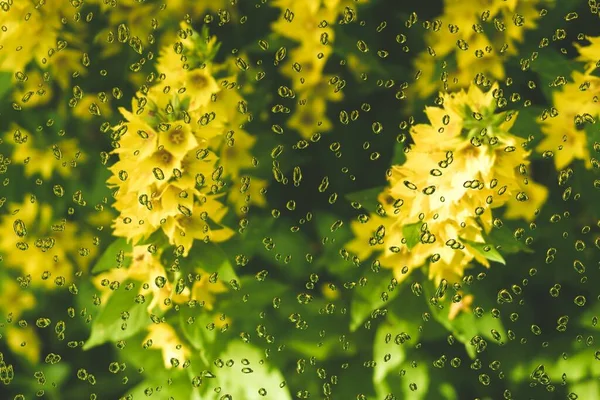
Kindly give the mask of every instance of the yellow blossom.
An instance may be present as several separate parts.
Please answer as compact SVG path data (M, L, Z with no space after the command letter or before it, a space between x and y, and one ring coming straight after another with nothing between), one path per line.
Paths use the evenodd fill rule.
M26 178L38 174L44 179L49 179L56 171L61 177L71 177L78 162L82 162L86 160L86 155L79 149L78 140L74 138L63 139L56 143L49 145L46 138L44 138L38 134L34 135L17 125L12 124L11 131L4 135L6 141L14 144L14 149L12 157L14 163L24 165L25 173Z
M228 203L232 205L238 215L246 214L250 205L255 205L259 207L266 207L266 200L264 192L268 183L266 180L255 177L245 176L238 179L234 180L232 186L229 191L228 198Z
M533 207L527 213L516 211L512 199L518 200L521 209L525 201L537 208L545 199L546 193L543 188L526 179L529 152L523 149L524 140L509 133L517 114L495 113L497 84L484 93L473 84L468 91L441 95L444 107L427 107L424 111L430 123L414 125L410 131L414 142L403 165L392 166L387 174L388 185L378 199L386 213L386 217L374 216L364 224L353 223L352 229L357 237L346 247L360 258L368 257L376 249L381 256L377 258L382 266L394 269L396 280L401 281L415 268L428 265L429 278L437 282L443 279L458 281L466 268L475 260L486 267L490 264L474 243L485 244L485 237L492 229L492 210L509 204L507 216L532 218Z
M296 108L287 123L288 127L297 130L302 138L308 139L316 133L321 133L330 130L333 126L330 120L327 118L326 113L327 107L325 99L316 96L311 98L307 103Z
M7 234L0 236L0 249L4 255L4 264L8 267L20 270L24 275L31 275L33 285L49 288L55 288L55 278L70 279L73 272L73 265L69 260L78 253L78 246L82 243L77 239L79 234L75 225L67 223L65 219L59 222L52 219L52 207L47 204L39 204L32 196L27 195L23 203L19 204L11 203L9 209L11 213L3 216L0 220L0 229Z
M3 7L0 11L0 26L5 27L0 34L0 40L3 46L0 56L0 70L13 72L24 71L26 67L33 59L42 67L42 61L48 57L48 51L56 47L58 38L58 32L60 28L60 19L56 9L52 11L52 5L38 8L33 8L33 2L25 0L14 2L6 11Z
M448 315L448 319L451 321L455 319L457 315L461 312L465 312L469 311L474 299L473 295L467 295L463 296L459 302L453 302L450 307Z
M27 72L24 82L19 81L16 86L17 90L16 89L13 95L14 101L21 105L24 108L33 108L47 104L52 99L52 90L51 86L40 72L36 70Z
M443 90L454 91L468 86L478 73L492 80L504 79L505 73L501 58L518 52L517 44L523 41L525 31L536 28L539 17L538 6L541 0L516 0L492 2L485 0L444 0L444 13L437 19L442 22L440 29L430 30L424 37L429 49L416 58L415 69L422 71L419 80L407 90L409 99L416 97L425 98L434 93L442 76L435 76L435 59L450 57L453 68L446 68L449 64L443 60L444 68L439 70L446 72L448 76L444 83Z
M147 303L147 310L150 314L157 307L163 311L167 310L173 302L179 304L186 302L190 299L190 289L186 288L179 293L175 291L172 283L166 278L167 274L164 267L161 263L158 255L150 253L147 246L139 245L141 246L134 246L129 254L132 258L131 266L124 268L115 268L96 276L93 281L96 286L101 289L115 281L120 284L132 279L140 283L140 287L139 294L146 296L152 296L152 300ZM103 290L102 296L105 301L110 295L110 290ZM159 284L156 282L164 282Z
M209 275L201 270L200 272L200 279L195 281L191 290L191 299L197 301L202 306L210 311L214 309L216 294L227 292L227 288L220 279L214 282L210 282Z
M19 319L24 312L33 308L36 303L36 298L31 292L24 290L13 280L3 277L0 283L0 291L2 295L0 298L0 308L4 317L10 313L14 319Z
M597 99L600 94L600 78L589 74L574 71L570 82L562 86L561 90L553 92L553 105L559 114L551 118L546 118L542 123L542 131L545 135L544 139L540 142L536 150L541 153L552 152L556 169L563 169L576 159L584 160L587 168L591 167L586 133L585 129L586 125L600 116Z
M163 231L167 236L171 245L182 246L184 250L182 255L186 257L192 247L194 239L198 240L220 242L228 240L234 233L231 229L218 225L226 214L227 208L215 199L214 196L205 196L202 203L195 206L193 212L188 215L179 214L173 217L168 217L162 227ZM215 226L210 228L209 219Z
M101 114L104 118L108 118L112 115L112 110L108 102L104 102L100 101L96 95L90 94L85 94L77 103L77 104L72 111L72 115L82 120L86 121L90 121L94 116L90 111L90 105L95 104L99 109Z
M7 344L11 351L17 355L23 357L34 366L39 362L41 350L41 342L34 329L32 326L22 327L18 327L11 325L7 327L6 334Z
M148 334L144 341L145 342L152 341L152 348L161 349L165 368L169 369L181 366L188 360L191 355L191 351L187 346L183 345L175 330L169 325L165 323L158 324L152 324L148 329Z

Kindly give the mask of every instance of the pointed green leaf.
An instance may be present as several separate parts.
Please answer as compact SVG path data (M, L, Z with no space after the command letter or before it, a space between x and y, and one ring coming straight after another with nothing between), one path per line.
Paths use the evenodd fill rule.
M147 311L147 303L151 300L151 296L146 296L146 304L140 304L134 300L138 293L137 286L130 290L125 289L131 281L126 281L121 283L120 287L112 293L100 312L93 321L91 333L89 338L82 349L86 350L110 341L114 342L126 339L134 335L143 329L151 322ZM122 320L122 313L129 312L129 316L127 320Z
M403 226L402 229L403 235L406 240L406 244L409 249L413 248L421 241L421 237L422 233L421 231L422 223L418 222L419 223L410 224Z
M385 187L377 187L368 189L348 194L344 197L352 202L357 202L361 204L363 208L364 208L370 212L375 212L379 203L378 198L379 194L384 191Z
M383 306L396 297L400 293L400 289L397 285L391 292L388 288L392 279L392 275L390 271L383 270L378 273L371 276L368 281L366 287L357 287L353 296L350 310L351 314L350 330L354 331L359 328L362 323L377 309ZM384 301L381 296L384 291L388 296L388 300Z
M203 385L207 385L204 400L218 400L227 393L234 399L257 399L261 397L259 390L264 389L266 398L282 400L293 400L287 385L281 385L286 380L280 371L268 363L263 352L254 346L237 341L231 341L227 348L219 357L224 360L232 359L237 360L244 359L248 361L247 366L237 363L231 368L212 369L211 371L216 377L212 379L206 379ZM213 390L218 387L222 388L219 394Z
M126 253L132 251L132 247L125 238L118 238L110 244L103 254L100 257L92 269L92 274L97 274L117 267L126 268L130 265L132 260L131 256L127 256ZM122 260L120 263L119 260L122 256Z
M502 263L504 265L506 265L506 262L500 253L495 248L492 244L484 243L478 243L464 240L460 240L470 247L483 257L491 261Z

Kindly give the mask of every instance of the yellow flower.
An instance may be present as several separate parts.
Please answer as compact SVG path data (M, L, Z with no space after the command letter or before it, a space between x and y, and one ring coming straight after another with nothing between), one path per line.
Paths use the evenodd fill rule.
M172 185L185 191L195 187L194 193L205 188L216 169L218 159L214 152L207 149L202 149L203 156L199 157L193 152L188 153L181 162L181 173L173 177L171 184Z
M153 184L136 192L129 192L119 197L113 206L120 211L120 216L115 221L113 227L113 235L125 237L136 243L141 239L145 239L158 229L170 217L174 217L185 212L190 212L194 209L193 194L172 185L167 186L160 190Z
M2 294L0 298L0 310L2 310L3 316L5 316L10 313L14 319L19 319L22 313L33 308L36 303L36 299L34 295L20 287L21 286L12 280L5 277L0 281L0 290Z
M574 43L574 45L577 49L580 55L579 54L578 60L585 62L589 69L595 69L596 65L599 60L600 48L600 36L596 37L585 37L591 43L587 46L583 46L578 43Z
M54 9L50 6L34 8L31 1L18 1L12 3L8 11L0 10L0 25L5 28L0 34L0 39L3 45L3 49L0 55L0 70L12 72L24 71L26 66L33 60L37 61L38 65L42 66L42 60L46 59L48 50L56 47L60 28L60 20Z
M71 114L78 118L82 120L87 121L91 120L95 116L89 111L91 104L96 104L100 110L100 114L105 118L109 118L112 113L112 109L108 102L103 102L99 100L97 96L90 94L85 94L77 103L77 104L72 110Z
M144 340L145 343L152 340L152 348L156 348L162 350L164 365L166 369L176 368L183 365L188 360L191 355L191 351L188 347L183 345L175 330L169 325L164 323L150 325L147 336Z
M149 124L144 116L140 115L134 114L123 108L119 108L120 113L125 117L126 121L112 129L116 132L124 129L126 130L119 139L119 147L114 150L114 154L119 154L120 157L133 158L133 157L146 158L152 155L157 150L158 144L158 132ZM153 111L147 111L147 118L154 118L155 112Z
M201 271L200 280L195 281L192 287L191 294L191 299L197 301L202 306L210 311L214 309L215 300L217 294L227 292L227 289L221 280L216 280L215 282L211 282L208 274Z
M216 83L209 66L187 70L179 67L181 59L174 50L163 48L159 62L159 72L167 77L154 85L145 93L140 92L132 102L131 110L119 109L125 120L113 128L113 137L118 143L113 153L118 154L119 159L110 169L113 174L107 182L114 189L115 207L120 213L113 225L114 233L136 243L160 229L168 236L170 245L183 246L187 255L195 239L220 241L228 239L233 233L230 229L218 226L227 209L212 194L219 192L225 185L224 177L237 177L242 169L253 165L249 150L256 140L239 128L249 118L244 110L248 106L236 90L235 77L223 78L221 87ZM192 58L216 45L216 38L211 38L208 45L200 45L201 38L191 38L197 34L185 23L181 23L187 37L181 40L185 54Z
M553 92L553 105L559 113L552 118L546 118L542 123L542 131L546 137L541 141L536 150L541 153L552 151L556 169L562 169L577 159L584 160L587 168L591 168L589 153L585 128L587 123L594 120L600 116L597 99L600 94L600 78L586 73L580 73L574 70L571 82L562 86L560 91Z
M521 201L517 200L516 196L510 198L507 204L507 208L504 216L509 219L523 219L530 222L536 217L536 212L545 202L548 196L548 190L545 186L529 181L526 186L525 184L520 185L519 192L524 193L527 199L525 203Z
M5 134L5 140L8 142L13 142L15 146L12 157L15 164L24 164L25 176L28 177L38 174L44 179L49 179L56 172L61 176L66 178L72 176L74 168L77 166L77 162L82 162L86 160L86 155L79 150L78 141L76 138L64 139L59 142L49 146L44 144L44 139L40 136L35 136L17 125L12 124L11 131Z
M333 126L331 122L326 115L326 100L320 97L312 97L307 103L296 108L287 123L288 127L297 130L302 138L308 139L316 133L321 133L330 130Z
M321 8L321 0L310 0L298 2L287 0L274 1L274 5L280 8L284 11L289 8L294 14L293 20L290 22L281 16L271 27L272 31L282 36L304 43L308 42L319 43L321 33L327 32L331 37L332 32L331 28L319 29L319 24L324 20L330 20L338 13L334 10L330 10Z
M207 67L202 69L195 69L186 73L183 77L183 85L186 89L185 96L190 97L190 103L189 108L192 110L205 106L209 103L212 95L217 94L220 90L220 88Z
M17 355L23 357L33 365L37 365L39 361L41 349L41 342L32 326L22 327L16 327L13 325L8 325L6 332L6 342L11 351Z
M225 172L233 179L237 179L240 175L242 170L247 169L253 166L252 157L250 150L254 145L257 139L239 128L227 142L222 144L219 163L223 166Z
M461 312L469 312L474 299L473 295L469 295L463 296L459 302L453 302L450 307L448 315L448 319L451 321L455 319L457 315Z
M332 301L337 300L340 296L339 291L331 284L324 284L321 286L321 290L323 294L323 295L327 300Z
M488 267L489 262L472 243L484 244L484 233L489 233L492 227L492 209L505 205L515 198L523 209L526 200L537 207L545 200L545 189L524 179L527 167L529 153L523 149L524 140L511 135L509 131L516 118L516 114L495 114L497 84L485 93L472 84L468 91L442 95L443 107L427 107L425 111L430 123L412 126L411 133L414 143L407 155L406 163L391 167L388 174L388 186L378 198L387 216L374 216L364 225L353 223L352 229L357 237L347 247L361 258L368 257L375 250L381 250L380 265L394 269L396 280L401 281L414 269L428 264L429 278L435 281L460 279L473 259ZM532 217L533 209L527 206L532 213L518 212L511 205L506 215Z
M440 78L434 75L434 58L429 52L434 52L436 59L451 57L457 62L455 68L444 69L448 76L443 90L454 91L468 86L479 72L488 79L495 80L504 79L505 73L501 57L518 53L517 44L523 41L525 31L536 28L539 13L536 8L540 0L516 0L492 2L485 0L444 0L444 13L436 20L442 21L441 29L428 31L424 39L430 49L417 57L415 63L415 69L423 71L420 79L407 90L408 98L426 98L438 88L436 81Z
M176 292L172 283L167 278L166 271L159 258L160 254L153 254L148 251L148 246L133 246L132 250L129 255L133 258L130 266L126 268L115 268L94 277L93 282L102 292L102 300L107 300L112 291L102 289L114 282L121 284L130 279L137 280L140 284L140 288L138 293L144 296L152 295L152 300L147 303L147 310L150 314L157 306L161 311L165 311L170 307L172 303L182 304L190 299L190 292L189 288L185 288L180 292Z
M216 196L205 196L200 204L195 205L192 213L188 215L179 214L173 217L168 217L166 221L162 226L163 232L168 236L170 245L183 246L183 257L187 256L193 244L194 239L205 241L209 241L220 242L228 240L234 233L231 229L218 225L226 214L227 208L215 199ZM216 227L212 228L209 224L209 220L213 222Z
M290 51L289 58L282 66L282 74L292 79L293 86L296 90L302 88L305 90L323 81L323 71L326 63L333 50L331 46L324 46L320 43L304 42Z
M192 129L189 124L182 120L180 121L175 121L167 125L166 129L159 133L158 142L159 148L164 148L164 150L179 160L182 160L188 152L196 148L199 143L192 131Z
M376 239L376 232L381 225L385 228L385 224L390 221L377 215L370 215L368 220L366 222L358 221L352 221L351 228L354 238L346 244L345 248L350 252L354 254L362 260L369 258L374 252L379 252L385 249L383 242L378 243ZM374 241L370 241L372 237Z
M235 179L229 191L228 198L228 203L232 205L238 215L247 214L250 205L254 205L261 207L266 207L266 200L263 193L268 183L266 180L254 177L244 176L239 179Z
M4 263L8 267L20 270L24 275L31 275L33 285L39 285L49 288L55 288L55 278L70 279L73 271L73 264L69 261L78 251L78 245L82 243L78 239L80 234L74 224L68 224L65 219L58 223L52 220L52 207L47 204L40 204L28 194L22 204L9 203L10 213L3 216L0 220L0 228L5 234L0 236L0 249L4 255Z
M14 101L20 104L24 108L33 108L47 104L52 99L52 88L44 78L42 74L39 71L35 70L27 73L25 82L18 82L13 97Z

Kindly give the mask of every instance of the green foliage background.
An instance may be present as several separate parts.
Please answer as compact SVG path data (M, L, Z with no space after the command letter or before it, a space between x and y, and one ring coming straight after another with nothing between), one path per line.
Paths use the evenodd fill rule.
M441 1L406 2L375 0L357 6L359 23L335 25L334 52L324 69L346 83L343 102L329 104L327 113L335 127L305 149L293 149L300 137L294 134L274 135L270 126L284 122L268 111L278 101L277 88L288 83L271 61L274 49L295 44L269 31L269 23L281 17L281 11L267 2L239 1L231 8L234 22L205 24L221 43L215 62L223 62L234 49L254 60L262 59L267 78L257 83L249 73L245 79L254 91L245 95L251 113L258 116L245 128L258 138L252 153L260 162L251 175L268 180L267 207L251 209L245 230L223 244L198 244L183 262L202 266L208 273L217 272L230 291L218 297L214 314L224 313L234 322L228 332L204 329L214 319L186 307L167 319L194 350L193 364L187 369L165 370L160 351L140 347L150 320L123 283L107 302L95 303L91 276L114 267L119 250L128 248L124 240L113 238L109 228L99 231L88 219L97 204L110 205L111 193L105 183L110 174L99 153L111 150L109 135L100 131L101 119L82 120L60 113L72 94L57 87L50 102L36 109L15 110L11 96L16 89L12 72L0 74L0 129L7 133L14 122L33 133L38 127L52 135L62 128L79 139L81 150L89 156L70 178L54 176L42 185L24 177L23 165L12 165L3 172L0 194L4 202L20 202L27 193L34 193L40 201L52 204L54 214L94 232L101 240L89 270L76 279L76 295L65 287L50 291L33 291L39 303L20 318L34 326L39 317L66 322L67 340L58 339L54 325L39 330L42 359L34 364L8 349L3 329L17 321L0 320L2 362L14 368L14 379L0 386L0 398L33 398L39 389L47 399L118 398L131 394L133 398L220 399L227 393L235 399L260 399L259 388L268 388L264 399L309 398L360 399L432 399L569 398L591 399L600 397L600 354L595 340L598 333L600 261L598 249L589 238L600 233L600 192L591 183L598 179L597 169L584 169L583 162L574 161L569 184L560 186L552 161L532 152L534 179L549 188L550 195L534 225L510 221L491 235L490 241L500 248L484 254L493 261L491 269L475 266L462 284L474 297L473 312L463 313L451 321L447 318L450 294L440 300L444 311L430 301L437 289L424 272L413 273L405 283L395 284L391 271L374 267L373 259L356 261L343 248L352 237L350 222L360 213L350 205L353 200L374 213L388 166L403 163L405 143L397 139L402 121L425 122L424 107L433 103L433 97L398 100L396 96L398 84L414 81L413 60L425 47L420 23L407 29L405 23L414 11L421 21L434 19L444 11ZM533 106L522 109L512 132L525 138L533 135L534 146L542 137L539 115L552 105L552 81L581 68L571 44L579 31L591 36L600 35L598 16L589 12L588 2L576 0L551 4L536 30L527 31L518 55L503 60L514 92L527 93ZM137 88L130 79L135 54L124 45L115 55L92 63L87 75L76 82L87 94L121 87L124 96L110 107L129 106ZM555 41L540 51L539 40L566 26L564 15L575 10L579 15L578 23L567 27L570 40ZM93 10L95 17L85 28L93 37L108 25L107 16L94 4L83 6L82 16ZM363 82L350 67L341 63L350 53L359 57L370 77ZM340 110L358 109L366 102L371 109L346 126L339 121ZM521 71L519 61L536 50L540 55L527 71ZM410 52L401 52L395 38L398 33L408 34ZM600 141L596 122L589 127L588 141L592 155L594 142ZM277 183L273 171L274 158L290 183ZM290 179L294 167L301 166L303 182L296 188ZM521 228L535 240L528 246L513 233ZM321 289L331 283L337 288L335 301L327 298ZM0 280L16 280L15 271L0 267ZM178 28L179 20L162 21L160 32ZM237 230L241 219L230 212L225 224ZM372 45L372 52L360 53L355 43L360 39ZM572 268L574 258L589 266L582 276ZM558 316L569 316L568 330L556 330ZM88 206L77 206L71 194L81 190ZM112 374L108 368L112 362L125 363L127 370ZM10 158L12 146L6 141L0 144L2 157ZM313 216L296 233L289 230L309 213ZM58 199L50 188L59 183L68 194ZM120 330L122 311L130 312L127 330ZM378 121L385 127L381 135L372 134L372 123ZM253 373L241 373L243 358L250 360ZM343 156L337 158L329 145L340 142ZM233 367L217 367L216 359L236 361ZM268 40L271 51L266 54L257 44L260 39ZM99 54L103 46L90 42L89 55ZM578 252L573 242L586 239L587 250ZM330 186L324 194L317 189L326 175ZM547 249L556 248L555 261L547 263ZM375 55L378 48L391 50L385 60ZM271 344L258 333L262 328L275 338ZM271 156L277 144L286 148L280 157ZM573 303L575 296L586 296L584 308ZM510 292L511 301L498 301L502 290ZM111 66L108 78L99 79L101 68ZM61 361L53 364L45 355L60 354ZM567 185L578 196L563 199ZM558 283L561 287L558 298L548 292ZM68 347L67 341L84 341L86 346ZM390 89L376 82L391 80L397 84ZM298 301L301 293L311 294L311 302ZM285 208L291 198L297 203L294 212ZM564 216L557 224L549 221L554 213ZM43 371L46 383L40 383L35 371ZM373 150L381 154L377 161L368 159ZM385 20L388 27L378 33L376 27ZM527 89L530 79L538 84L536 90ZM191 25L201 32L201 17ZM272 209L282 210L280 218L273 218ZM120 116L115 112L109 121L115 125ZM334 191L339 199L333 204L328 200ZM68 307L76 308L74 318L67 315ZM265 237L272 240L272 251L265 246ZM369 151L362 150L365 139L371 143ZM292 317L298 313L306 328ZM0 208L3 217L7 216L7 206ZM198 318L189 326L188 317ZM592 233L581 233L586 225ZM246 15L248 23L237 22Z

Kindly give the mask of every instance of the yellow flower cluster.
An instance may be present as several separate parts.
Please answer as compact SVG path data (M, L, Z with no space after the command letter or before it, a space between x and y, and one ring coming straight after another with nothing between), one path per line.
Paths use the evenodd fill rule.
M128 280L135 280L140 288L135 301L147 304L147 310L149 314L157 313L161 315L170 309L185 304L190 307L197 306L209 311L213 310L217 294L228 291L225 286L219 279L212 279L209 275L199 268L195 268L195 275L182 276L179 272L175 274L180 276L172 282L167 278L168 274L167 270L160 261L162 251L150 252L147 246L134 246L132 251L129 255L132 259L131 265L126 268L113 269L101 274L94 278L94 283L102 292L103 301L107 300L112 291ZM145 342L152 341L154 348L162 349L165 367L170 368L176 366L188 359L191 351L187 346L182 345L174 329L165 322L150 324Z
M546 135L537 148L539 152L553 155L555 166L558 170L565 168L574 160L584 160L587 168L592 167L585 129L588 124L594 124L600 116L600 109L598 101L600 94L600 79L597 75L600 56L600 37L588 38L590 45L586 46L576 45L580 54L579 60L585 62L587 69L583 72L573 71L569 82L561 86L560 90L553 91L553 106L555 110L551 118L547 118L542 121L542 132Z
M437 90L452 91L467 87L479 72L490 81L505 79L503 57L516 54L516 44L523 41L525 30L534 29L540 16L537 6L543 1L537 0L513 0L503 1L473 0L444 0L444 13L430 24L430 31L424 36L428 49L415 59L415 67L420 73L420 77L411 88L411 96L426 98ZM441 69L437 73L435 59L445 60L440 63Z
M148 246L134 246L131 253L132 261L128 268L113 269L97 276L94 281L97 287L113 287L118 286L129 279L135 280L141 284L140 295L145 296L151 296L152 300L148 302L147 311L151 312L157 308L163 312L171 308L173 304L182 304L192 300L209 310L213 309L216 294L226 291L224 284L219 280L209 283L209 277L200 269L196 269L197 275L190 284L185 277L180 277L174 284L167 279L167 271L160 261L161 251L152 253L148 250ZM109 292L104 292L106 298Z
M10 213L4 215L0 220L0 228L4 234L0 236L0 252L5 255L3 262L5 266L20 271L32 285L44 287L48 289L69 284L75 271L84 271L89 266L89 262L96 252L96 248L92 237L86 232L78 229L75 225L67 223L65 219L58 221L52 219L52 207L48 204L39 204L34 195L27 195L23 203L19 204L9 204Z
M86 154L79 150L79 144L77 139L73 138L67 138L51 144L45 138L40 135L36 136L15 124L12 124L11 131L6 133L4 140L14 145L14 150L12 156L12 161L16 164L20 164L24 165L24 172L26 177L31 177L38 174L43 179L49 179L55 172L65 178L71 177L79 162L84 162L87 158Z
M192 30L188 23L182 23L175 43L163 47L158 58L157 68L158 76L152 73L146 80L151 86L143 86L132 103L131 111L119 108L125 120L112 129L114 152L120 158L110 169L114 175L107 181L114 190L115 206L120 214L113 224L114 234L137 243L160 229L182 257L187 257L195 240L223 242L233 235L233 231L221 224L227 210L222 200L225 194L230 203L243 204L242 212L251 200L250 178L243 175L243 170L253 166L250 151L256 140L243 129L250 117L247 104L240 94L235 75L221 77L228 67L211 63L217 48L216 38ZM159 259L164 248L150 252L147 245L133 245L132 264L127 268L115 269L98 276L94 282L100 288L113 288L130 279L142 284L139 294L142 299L151 296L146 310L162 314L178 304L199 304L209 311L213 309L215 295L226 290L224 284L196 267L194 276L176 272L173 278ZM166 323L150 325L145 344L162 350L166 368L178 366L190 356L191 350L180 342L177 332ZM265 200L257 196L252 201L257 204ZM232 179L232 187L223 191ZM103 290L105 297L111 292Z
M73 19L82 3L59 0L47 0L43 2L28 0L23 1L3 2L0 8L0 24L3 28L0 34L0 42L2 46L0 53L0 71L7 71L13 73L25 74L28 70L31 62L35 61L38 67L45 69L50 68L48 79L56 81L62 89L68 88L73 74L85 75L87 69L82 61L84 54L81 50L85 41L84 24L75 24L73 29L68 30L64 27L69 19Z
M160 40L159 44L163 43L163 38L167 38L170 34L161 35L157 38L153 36L158 29L162 28L171 21L178 21L185 16L182 10L192 18L201 17L204 12L218 12L221 16L225 11L228 0L197 1L191 2L187 0L170 0L166 2L147 2L141 3L137 0L121 0L117 2L108 2L104 0L90 0L85 3L96 4L100 7L101 12L105 14L107 19L107 27L99 32L94 40L103 47L102 58L116 55L120 50L119 46L106 40L110 33L114 35L121 29L126 28L130 34L144 40L151 37L155 40ZM227 10L227 14L231 19L231 12ZM214 18L208 14L210 19Z
M113 133L119 140L114 152L120 159L110 168L114 175L107 181L114 189L115 207L121 214L114 224L114 234L137 242L147 237L160 228L169 237L169 244L182 247L184 257L188 254L194 239L221 241L227 240L234 233L229 229L219 225L228 210L220 200L227 176L237 177L245 165L243 160L249 160L249 146L238 147L233 158L228 150L239 137L242 144L249 135L239 128L246 117L242 111L247 105L236 90L235 77L223 79L218 84L214 77L210 62L192 66L187 62L194 59L195 43L205 38L195 38L196 33L184 23L181 31L186 38L162 50L158 63L159 81L151 87L141 91L132 103L133 112L119 108L126 121L113 128Z
M545 188L528 180L528 152L522 147L525 141L509 133L517 115L509 113L496 113L496 97L499 89L495 84L486 94L474 85L467 91L441 95L444 107L427 107L425 111L430 123L412 126L411 135L414 142L403 165L393 166L388 172L389 185L379 198L383 210L366 221L354 221L352 227L356 237L347 248L363 259L376 250L384 252L378 259L382 266L394 269L397 280L403 280L408 272L429 262L429 277L437 281L442 279L453 280L459 278L474 259L485 266L490 264L478 248L485 245L484 235L490 232L493 226L501 224L501 220L492 218L492 209L506 205L509 216L531 218L547 195ZM407 242L412 234L419 239L415 243Z
M288 126L297 131L305 139L312 137L315 133L329 131L333 126L331 122L326 115L327 101L340 101L343 96L341 91L335 89L335 85L329 83L333 77L324 75L324 68L332 52L331 42L334 38L334 31L331 25L345 4L351 5L350 1L332 0L327 1L317 0L311 0L300 2L289 0L279 0L273 3L282 10L282 16L272 26L273 31L281 36L297 42L298 46L291 50L282 65L281 72L292 80L292 88L299 99L299 107L294 110L292 115L288 122Z

